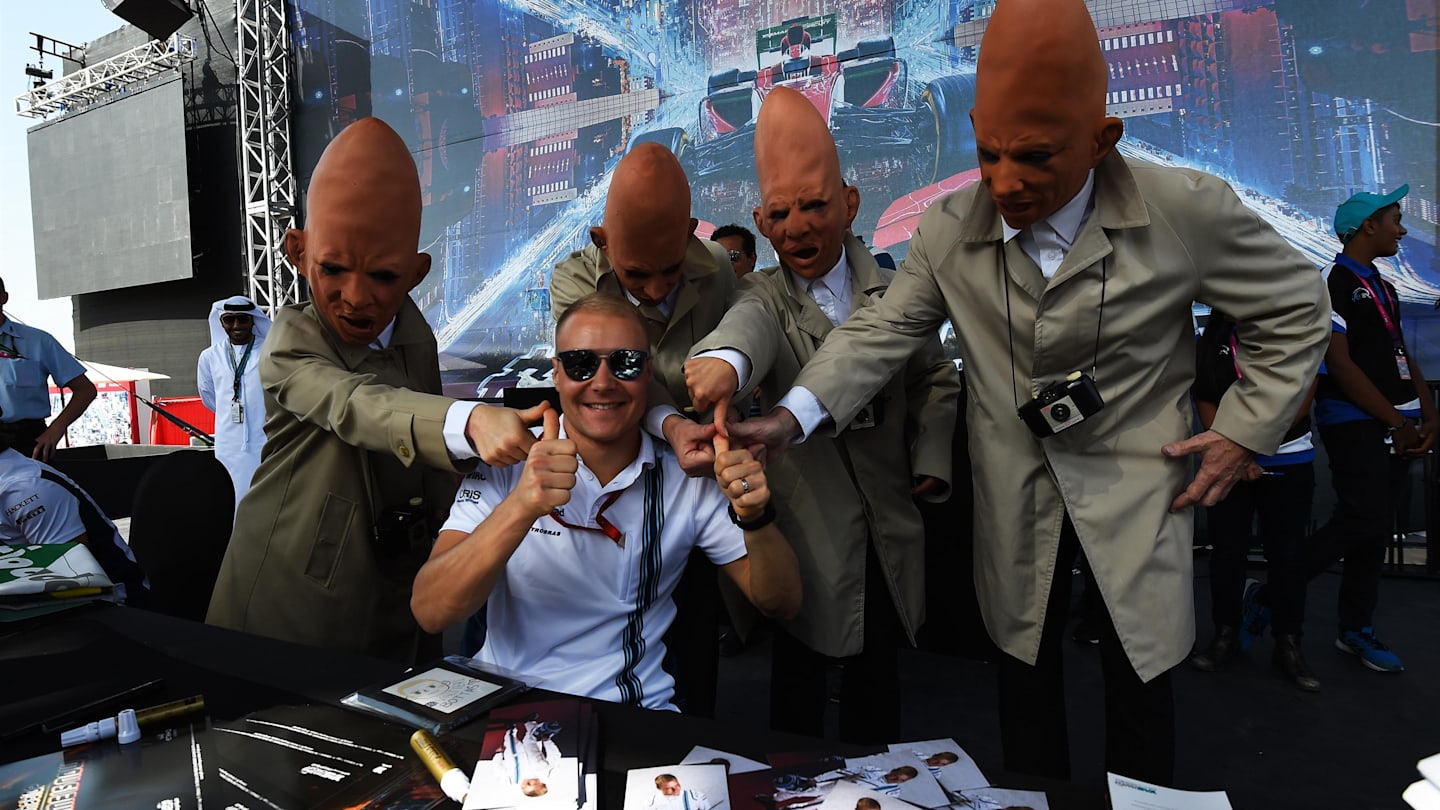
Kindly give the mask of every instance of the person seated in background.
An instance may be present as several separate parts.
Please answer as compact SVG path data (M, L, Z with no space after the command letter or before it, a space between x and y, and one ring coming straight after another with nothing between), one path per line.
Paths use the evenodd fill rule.
M132 552L114 524L102 512L91 497L72 480L49 465L21 454L9 446L4 436L0 434L0 543L13 546L79 542L87 548L115 586L115 594L120 600L136 605L143 605L149 586Z
M897 648L914 642L925 613L924 528L915 497L943 500L949 493L952 443L960 385L956 368L943 356L936 329L921 346L890 369L894 377L840 436L816 436L786 455L769 460L769 473L784 496L777 502L781 525L798 553L807 600L799 616L777 628L772 650L770 709L772 729L821 737L827 701L826 672L833 659L842 659L839 735L850 743L883 743L899 737L900 691ZM840 323L880 301L893 278L848 231L859 207L859 190L843 181L837 150L823 118L802 94L784 87L767 94L755 128L755 162L761 197L753 220L776 251L781 265L750 274L718 329L698 342L684 370L697 409L720 406L760 385L770 394L786 391Z
M261 463L243 500L210 603L207 623L297 642L407 661L439 655L439 639L424 639L408 609L412 577L428 553L433 533L455 493L457 473L472 469L475 456L500 465L522 460L535 438L524 426L549 406L523 412L442 398L435 336L409 294L429 272L430 256L417 252L422 200L415 163L400 136L379 119L366 118L349 125L325 149L309 183L307 228L286 233L286 254L309 284L312 301L279 310L260 359L260 377L265 390L266 442Z
M1250 468L1225 499L1208 509L1207 524L1212 552L1210 558L1211 613L1216 632L1208 649L1190 658L1194 669L1216 672L1240 651L1248 649L1262 627L1242 625L1243 606L1253 600L1261 585L1244 577L1253 527L1257 514L1267 568L1267 606L1274 614L1274 667L1303 691L1318 691L1321 686L1304 658L1300 643L1305 601L1305 537L1309 526L1314 484L1314 447L1311 434L1310 407L1314 384L1309 395L1301 404L1275 454L1258 455ZM1202 427L1210 429L1224 393L1242 377L1235 319L1215 309L1197 343L1196 380L1191 390Z
M208 322L212 344L202 351L197 362L197 386L203 405L216 415L214 436L216 457L225 467L234 483L236 507L246 493L259 462L264 442L265 406L259 370L261 350L272 321L248 297L236 295L213 303Z
M682 367L694 342L718 325L732 298L736 281L722 246L694 236L697 220L690 216L691 195L689 183L675 155L659 144L642 143L619 161L607 193L603 224L589 229L592 245L572 254L554 268L550 288L552 311L557 322L577 300L596 292L628 300L641 311L651 354L652 385L648 395L651 410L644 425L652 436L663 437L675 449L688 475L709 475L713 462L712 430L685 417L679 412L690 404Z
M726 249L737 281L742 279L755 269L757 258L757 245L755 235L749 230L737 224L729 224L716 229L710 237Z
M79 418L96 398L98 390L86 375L84 366L47 332L17 322L0 310L0 416L0 436L14 449L24 455L48 462L60 440L65 437L67 428ZM45 420L52 413L47 378L53 380L57 386L71 389L71 399L47 427ZM9 303L9 294L0 278L0 309Z
M643 316L632 305L616 297L596 293L572 304L556 328L555 378L564 417L547 412L540 438L522 464L483 468L466 477L430 558L416 576L411 607L422 628L436 633L487 605L489 622L486 641L474 658L519 673L541 688L656 709L670 708L676 681L661 665L666 649L662 637L676 615L671 597L693 548L698 548L728 575L761 612L785 618L799 610L801 591L795 555L775 524L765 472L747 450L717 446L714 479L686 477L673 451L640 429L652 372Z

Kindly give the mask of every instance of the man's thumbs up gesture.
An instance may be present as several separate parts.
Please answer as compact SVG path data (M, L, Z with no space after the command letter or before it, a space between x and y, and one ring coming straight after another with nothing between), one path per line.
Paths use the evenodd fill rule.
M531 446L521 478L513 493L532 518L537 519L569 501L571 492L575 485L578 467L577 448L574 441L559 437L559 417L552 408L543 412L543 428L540 440Z

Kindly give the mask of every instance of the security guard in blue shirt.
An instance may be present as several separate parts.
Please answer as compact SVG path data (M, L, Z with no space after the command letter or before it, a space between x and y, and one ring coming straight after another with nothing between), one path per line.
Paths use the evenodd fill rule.
M48 462L67 428L80 417L97 396L95 385L85 375L85 368L47 332L14 321L0 310L0 412L0 434L11 448L27 456ZM47 378L54 380L57 386L71 389L72 395L62 412L47 426L45 421L51 411ZM0 309L8 304L9 296L0 278Z

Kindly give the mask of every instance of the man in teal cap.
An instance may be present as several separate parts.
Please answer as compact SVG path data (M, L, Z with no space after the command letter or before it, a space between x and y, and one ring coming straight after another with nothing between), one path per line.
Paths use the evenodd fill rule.
M1344 247L1325 272L1332 305L1332 333L1315 401L1314 416L1327 451L1337 504L1330 521L1309 538L1308 576L1312 578L1343 557L1344 563L1338 602L1339 630L1335 645L1377 672L1402 672L1403 661L1376 637L1373 626L1381 566L1393 523L1394 496L1406 485L1409 464L1432 448L1440 420L1419 367L1404 342L1396 289L1382 278L1374 259L1394 256L1405 233L1399 202L1408 192L1407 184L1388 194L1356 193L1336 208L1335 230ZM1246 591L1245 630L1258 635L1269 621L1264 588Z

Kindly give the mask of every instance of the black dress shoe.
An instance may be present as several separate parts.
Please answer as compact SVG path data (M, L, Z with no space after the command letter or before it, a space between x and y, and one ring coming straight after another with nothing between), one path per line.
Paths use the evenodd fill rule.
M1297 634L1276 634L1273 662L1277 670L1304 692L1320 692L1320 682L1309 668L1303 656L1301 645L1301 637Z
M1217 671L1232 659L1239 650L1239 643L1238 632L1236 628L1227 626L1219 626L1216 631L1215 635L1209 647L1204 652L1194 655L1191 659L1192 667L1201 671L1212 672Z

